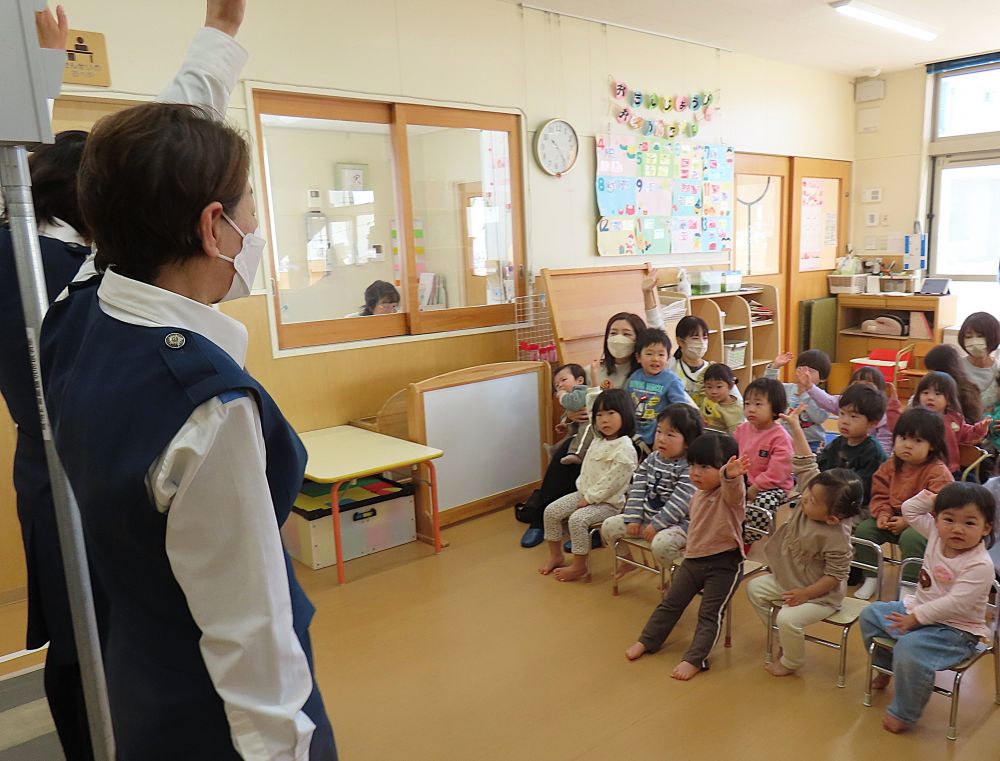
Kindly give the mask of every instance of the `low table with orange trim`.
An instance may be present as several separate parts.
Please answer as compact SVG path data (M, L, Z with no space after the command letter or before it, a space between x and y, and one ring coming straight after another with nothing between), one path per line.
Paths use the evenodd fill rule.
M365 476L425 464L428 470L429 491L431 496L433 534L431 538L418 537L433 544L436 553L441 551L441 544L436 471L432 461L444 455L441 450L351 426L346 425L300 433L300 437L308 453L305 477L314 482L331 485L331 505L333 516L338 582L342 584L345 580L338 489L344 483Z

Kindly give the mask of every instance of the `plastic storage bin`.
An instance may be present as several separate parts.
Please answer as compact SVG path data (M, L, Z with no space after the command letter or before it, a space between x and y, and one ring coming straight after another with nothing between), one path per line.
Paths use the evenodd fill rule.
M342 485L339 491L342 550L345 561L417 540L416 535L413 487L378 477L367 477ZM314 570L334 565L336 561L332 510L330 503L330 485L306 481L281 532L286 549L291 556Z
M861 274L859 275L828 275L828 280L829 292L832 294L844 293L853 294L860 294L865 292L866 275Z
M722 292L728 292L739 291L742 287L742 278L743 276L741 271L727 271L722 273Z
M740 368L745 365L746 357L746 352L748 343L745 339L735 341L724 341L724 363L734 370Z
M722 284L722 272L714 271L702 271L692 273L691 278L691 289L692 295L700 295L716 293L721 293L723 289Z

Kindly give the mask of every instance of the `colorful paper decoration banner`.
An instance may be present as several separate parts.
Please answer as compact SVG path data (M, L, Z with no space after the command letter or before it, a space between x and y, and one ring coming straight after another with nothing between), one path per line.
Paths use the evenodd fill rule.
M699 122L711 121L719 110L720 90L706 91L663 97L654 92L631 88L625 81L613 80L612 85L612 108L616 121L648 137L672 139L682 136L693 137L699 133ZM641 111L654 112L643 117Z
M734 189L734 148L722 144L700 145L673 142L654 138L639 138L627 135L596 135L597 174L595 181L596 200L600 214L597 230L598 254L609 256L721 253L732 249Z

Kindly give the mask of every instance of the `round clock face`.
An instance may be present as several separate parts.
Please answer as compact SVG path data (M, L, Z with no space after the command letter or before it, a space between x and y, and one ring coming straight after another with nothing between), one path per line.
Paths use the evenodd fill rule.
M559 119L554 119L544 124L538 131L536 136L535 149L536 159L543 170L552 175L560 175L570 170L576 162L579 148L578 137L573 127L566 121Z

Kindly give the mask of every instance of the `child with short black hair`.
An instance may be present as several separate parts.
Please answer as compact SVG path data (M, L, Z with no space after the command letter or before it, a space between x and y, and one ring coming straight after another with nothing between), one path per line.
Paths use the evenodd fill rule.
M993 495L981 485L955 482L946 486L936 495L925 490L902 504L903 514L912 527L926 538L927 544L915 594L907 596L901 601L875 602L863 611L860 618L860 631L867 650L877 636L896 640L891 654L877 647L875 665L891 669L896 681L895 694L883 717L883 728L894 733L908 730L918 721L933 689L936 671L954 667L974 654L981 638L992 635L987 619L987 605L995 576L994 565L987 550L992 546L997 507ZM872 688L884 689L891 677L880 673L872 682Z
M595 431L595 440L588 450L576 483L577 490L552 502L544 510L544 539L548 542L549 559L538 571L543 575L553 574L559 581L571 581L586 577L586 557L591 549L589 530L591 525L620 512L625 502L625 494L637 462L636 449L631 440L635 424L631 401L622 389L608 389L599 395L593 405L591 423ZM568 521L573 561L566 565L562 546L564 521Z
M820 472L798 420L805 407L801 406L782 417L791 431L795 450L794 469L802 496L799 507L788 521L778 528L764 547L771 573L751 579L747 587L747 594L752 605L766 627L770 626L770 607L774 601L780 601L781 608L776 617L781 648L778 659L764 667L773 676L787 676L795 673L804 663L804 628L828 617L841 607L852 556L848 528L858 518L862 509L863 486L858 476L845 468Z
M682 561L688 526L688 506L695 489L690 480L686 456L689 445L703 433L703 426L696 410L685 404L670 404L658 415L653 451L639 466L634 475L623 512L608 518L602 523L601 534L608 547L623 536L642 537L651 544L651 552L661 568L667 570ZM619 578L634 570L635 566L625 563L619 572ZM630 559L631 555L626 545L623 556Z
M733 434L740 447L740 454L748 457L750 461L748 473L749 487L747 491L748 502L767 511L772 520L762 525L759 513L748 514L748 525L762 531L768 530L779 505L783 503L792 487L792 443L788 433L777 421L787 407L787 399L783 383L771 378L757 378L747 387L744 398L746 421L737 427ZM758 540L761 535L745 530L744 541L748 545Z
M817 349L810 349L800 353L795 360L796 382L783 384L788 400L788 409L795 409L801 404L806 404L800 423L813 452L817 452L826 442L825 430L822 424L828 417L827 412L815 402L807 392L806 380L814 386L828 378L832 367L831 360L825 352ZM778 355L765 370L765 377L778 379L780 369L791 361L793 355L787 351Z
M558 367L553 373L553 383L557 400L564 411L556 430L562 434L572 436L567 455L560 459L562 464L581 464L592 437L592 430L589 423L581 425L570 420L567 413L574 412L585 409L587 405L588 386L584 369L579 364L569 363ZM556 450L562 441L551 447Z
M728 364L710 364L701 377L704 395L700 408L706 426L731 433L745 420L743 399L735 394L736 380Z
M839 399L838 436L817 455L817 463L821 471L837 468L846 468L856 473L862 481L864 488L863 504L868 504L871 491L871 481L874 474L886 458L886 454L872 436L875 427L885 414L886 398L872 386L859 383L849 387Z
M817 385L813 384L810 375L805 375L796 379L805 385L809 397L823 410L832 414L839 414L839 395L831 395ZM863 365L850 376L848 387L860 383L872 386L883 396L887 394L887 385L884 374L877 368ZM893 437L888 425L887 417L884 413L875 430L875 437L885 453L891 452L893 444ZM898 410L899 404L898 399L893 402L891 396L887 406L887 410L894 404Z
M648 452L654 442L657 415L670 403L691 403L681 379L667 368L672 342L663 330L648 327L639 333L635 347L635 355L640 367L631 374L624 388L631 397L635 409L636 433Z
M708 657L718 640L725 611L742 575L741 525L745 515L745 492L744 475L749 469L749 458L738 456L738 445L731 436L717 433L705 433L697 438L688 449L692 481L697 489L690 504L690 524L684 561L678 568L668 593L650 616L637 642L626 650L629 661L659 650L696 594L703 593L695 633L687 651L670 676L687 681L708 667Z
M925 489L935 494L954 480L946 462L948 456L943 417L923 408L916 408L905 411L896 423L893 453L873 475L869 507L870 515L855 528L854 535L880 545L886 543L899 544L903 557L922 557L926 546L925 537L911 527L902 513L902 504ZM864 570L865 582L854 592L854 597L869 600L876 590L876 577ZM857 553L858 560L873 565L876 559L871 551L859 546Z

